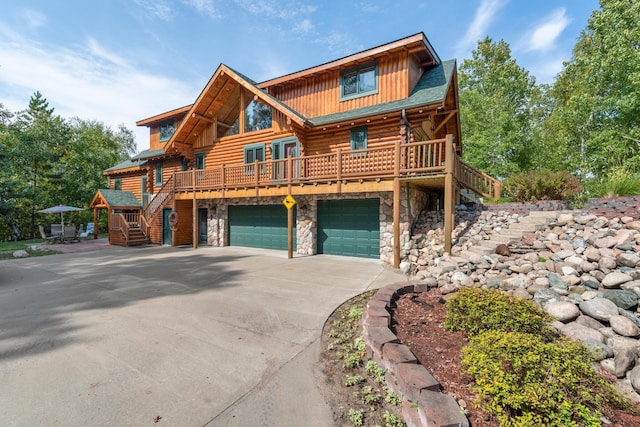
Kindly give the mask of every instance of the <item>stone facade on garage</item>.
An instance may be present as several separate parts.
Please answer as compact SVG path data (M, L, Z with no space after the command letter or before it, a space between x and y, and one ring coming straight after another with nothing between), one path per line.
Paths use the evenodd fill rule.
M295 219L296 245L294 252L300 255L317 255L318 200L363 199L380 198L379 220L380 230L380 261L393 265L393 192L372 192L370 193L353 193L330 195L314 195L294 196L296 213ZM227 227L228 223L228 205L270 205L282 203L282 197L265 197L256 202L240 198L204 200L199 201L198 208L208 208L207 221L207 246L219 247L228 245ZM400 246L402 255L408 253L411 248L411 230L414 220L427 205L429 198L429 194L417 188L406 186L401 193L400 226Z

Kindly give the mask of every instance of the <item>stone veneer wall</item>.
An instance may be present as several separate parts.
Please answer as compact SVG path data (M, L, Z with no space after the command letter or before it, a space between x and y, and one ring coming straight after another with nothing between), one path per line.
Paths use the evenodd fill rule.
M380 198L379 220L380 224L380 260L389 264L393 263L393 196L391 192L373 192L371 193L351 193L339 195L317 195L295 196L296 204L296 253L302 255L313 255L317 253L317 217L318 211L317 200L357 199ZM198 208L208 208L208 233L207 245L217 247L228 245L228 238L226 231L229 205L243 204L278 204L282 202L280 197L260 198L260 203L250 203L245 199L208 200L198 202ZM401 211L400 238L401 256L411 250L411 231L413 223L420 213L426 207L428 200L428 194L416 188L403 188L401 192Z

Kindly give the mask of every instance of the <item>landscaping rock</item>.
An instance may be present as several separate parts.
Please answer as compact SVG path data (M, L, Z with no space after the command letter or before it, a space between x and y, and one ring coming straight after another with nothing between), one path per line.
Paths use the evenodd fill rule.
M618 310L616 305L611 301L607 299L598 297L588 301L583 301L579 306L581 311L585 314L597 320L605 321L609 321L610 317L618 314Z
M625 283L633 280L631 276L627 274L619 272L611 272L604 277L601 284L606 288L618 288Z
M578 307L574 304L570 302L560 301L555 301L547 304L544 309L549 315L557 319L563 323L567 323L576 319L580 315L580 311Z

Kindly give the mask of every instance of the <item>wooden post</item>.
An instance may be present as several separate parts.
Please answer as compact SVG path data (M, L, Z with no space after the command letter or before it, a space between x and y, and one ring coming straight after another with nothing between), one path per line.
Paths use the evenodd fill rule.
M197 215L197 211L196 186L196 171L195 167L192 171L193 175L193 187L192 192L193 196L192 203L192 244L193 248L198 248L198 233L197 224L198 226L197 219L198 221Z
M287 171L287 172L288 194L291 195L292 187L293 166L291 157L287 157L287 165L286 163Z
M98 208L94 208L94 239L98 239Z
M393 254L394 258L393 263L394 268L398 268L400 263L400 205L401 207L400 198L400 148L401 150L400 138L397 138L395 144L394 172L393 191Z
M455 155L453 151L453 135L450 134L446 136L445 149L445 185L444 192L444 228L445 252L451 252L452 244L452 236L454 217L454 180L453 174L454 170L453 165L454 160L453 157Z
M337 163L336 167L337 173L337 185L336 189L338 194L341 194L342 178L342 152L341 148L338 148L336 158L337 156Z
M294 223L293 219L293 207L287 209L288 211L288 257L290 260L293 256L293 227Z
M172 211L177 212L177 204L176 199L174 193L172 200ZM171 246L176 246L176 234L174 230L170 230L172 231ZM176 173L174 170L172 178L174 183L176 182Z
M494 192L493 197L497 199L499 199L501 196L501 182L497 181L495 181L494 188Z
M400 182L399 177L395 177L393 183L393 257L394 255L393 264L394 268L399 268L400 262L400 204L401 206L400 197Z

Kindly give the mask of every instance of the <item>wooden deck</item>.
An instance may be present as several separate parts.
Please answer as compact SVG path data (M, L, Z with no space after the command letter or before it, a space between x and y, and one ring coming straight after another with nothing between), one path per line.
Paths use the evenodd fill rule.
M244 190L251 192L262 189L286 187L290 192L292 187L302 187L309 185L328 184L338 188L339 193L341 184L352 182L377 182L390 181L397 178L403 181L411 181L418 185L434 188L444 188L448 157L452 159L454 177L459 184L486 197L500 197L500 183L496 180L462 161L455 153L449 139L441 139L407 144L396 143L357 151L339 149L332 153L258 162L238 165L225 165L215 168L200 170L193 170L175 173L171 183L177 198L179 193L206 192L212 197L225 197L225 191L233 193ZM216 196L212 196L210 192L220 192Z

